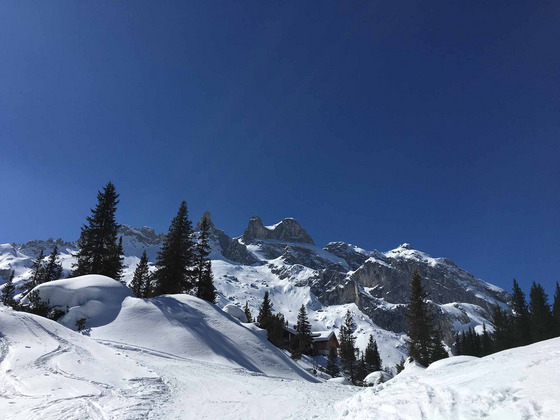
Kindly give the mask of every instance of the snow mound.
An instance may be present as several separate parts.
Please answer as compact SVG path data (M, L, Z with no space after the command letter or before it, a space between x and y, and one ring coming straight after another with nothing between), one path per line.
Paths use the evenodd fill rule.
M29 419L50 418L102 418L97 406L101 403L111 410L111 418L130 418L129 407L134 407L135 415L142 419L152 409L143 402L142 396L157 395L161 398L166 388L157 375L111 348L106 347L85 336L72 331L46 318L12 310L0 305L0 395L0 410L6 418L25 418Z
M453 357L440 362L430 369L424 369L408 364L404 371L388 382L363 391L348 399L338 403L336 407L340 417L360 419L382 418L387 419L414 419L418 418L439 419L459 418L464 419L486 418L499 419L521 419L538 418L555 419L560 418L560 402L557 397L560 389L560 378L557 373L560 362L560 337L527 346L508 350L481 358Z
M328 379L327 382L330 383L341 385L352 385L352 384L349 380L344 377L336 377L334 378Z
M429 371L456 365L473 361L480 358L473 356L455 356L439 360L433 363L425 369Z
M118 314L124 299L133 295L129 288L108 277L100 275L87 275L78 277L54 281L39 285L34 290L38 292L40 297L44 302L48 300L51 308L68 311L69 312L58 321L69 328L74 328L77 320L85 318L87 327L96 327L110 323ZM23 298L22 303L27 303L27 299Z
M103 326L91 329L91 336L103 342L118 346L151 352L169 357L188 359L219 364L277 377L315 381L313 377L308 374L262 336L241 324L234 318L210 303L190 295L164 295L149 299L140 299L128 296L123 302L121 310L115 320Z
M223 311L227 313L241 322L246 323L248 322L245 312L237 306L233 304L227 304L223 309Z
M391 378L393 376L386 372L380 371L376 371L367 375L364 379L364 381L366 384L374 386L385 382Z

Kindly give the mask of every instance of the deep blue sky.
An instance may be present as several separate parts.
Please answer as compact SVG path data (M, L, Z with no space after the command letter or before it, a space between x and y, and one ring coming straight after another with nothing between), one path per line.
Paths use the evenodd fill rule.
M514 275L527 291L532 280L543 282L549 291L560 276L560 3L553 1L396 2L176 1L11 1L0 3L0 243L52 237L75 239L99 188L111 179L122 196L117 219L122 223L151 226L165 232L182 199L187 199L193 220L209 209L216 224L232 236L241 234L250 216L257 214L269 225L285 217L296 217L320 246L338 239L370 249L388 250L406 241L434 256L447 256L477 276L509 289Z

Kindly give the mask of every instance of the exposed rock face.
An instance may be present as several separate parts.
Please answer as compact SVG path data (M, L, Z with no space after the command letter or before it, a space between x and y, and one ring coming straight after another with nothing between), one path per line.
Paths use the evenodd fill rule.
M255 240L273 240L291 243L299 243L314 244L312 239L301 226L298 222L290 218L284 219L276 225L267 227L263 225L262 220L257 216L253 216L250 220L247 228L242 236L243 241L246 243L250 243Z
M246 246L237 239L231 238L220 229L216 228L211 218L210 212L206 211L195 227L195 232L199 232L201 229L201 224L204 217L208 220L210 227L210 237L219 247L222 255L231 261L247 265L258 264L262 264L258 258L248 251Z
M131 240L134 240L140 243L147 245L161 245L166 236L165 234L157 234L153 228L149 227L143 227L137 228L126 225L121 225L118 232L118 235L127 237Z

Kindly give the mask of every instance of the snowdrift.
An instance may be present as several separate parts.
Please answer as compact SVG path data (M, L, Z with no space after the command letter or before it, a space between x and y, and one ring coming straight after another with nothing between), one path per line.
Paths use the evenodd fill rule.
M108 277L100 275L86 275L72 278L54 281L42 284L33 289L39 293L40 298L44 301L49 301L50 307L62 310L68 310L67 314L59 319L60 323L72 329L76 329L75 324L78 319L86 318L87 327L95 327L108 324L114 320L120 311L122 303L125 298L134 296L131 291L120 283ZM27 304L27 298L22 298L22 303Z
M44 300L49 300L51 306L61 309L68 308L68 313L58 320L62 324L75 330L76 319L86 318L87 333L93 338L112 346L152 353L162 356L189 359L225 365L271 376L294 379L316 380L284 354L266 340L266 336L243 325L235 318L210 303L189 295L165 295L150 299L136 299L127 287L110 278L97 275L89 275L42 284L35 288Z
M122 418L146 415L152 408L142 403L142 394L159 393L165 386L158 377L149 370L115 351L52 321L35 315L14 311L0 304L0 396L0 410L3 418L101 418L93 400L105 404L107 414Z
M403 372L390 381L367 389L347 400L337 403L336 408L341 417L363 419L379 418L386 419L473 419L484 418L513 420L534 418L553 419L560 419L560 403L558 396L560 389L560 379L557 368L560 364L560 337L528 346L508 350L479 359L465 356L454 357L437 362L425 369L410 363Z

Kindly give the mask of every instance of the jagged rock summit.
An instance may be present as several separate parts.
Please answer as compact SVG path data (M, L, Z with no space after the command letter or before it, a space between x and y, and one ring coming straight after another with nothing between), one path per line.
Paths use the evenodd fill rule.
M242 236L243 241L246 243L250 243L256 240L272 240L290 243L301 243L314 245L314 241L297 221L291 218L287 218L272 226L265 226L259 216L253 216L249 221L248 226Z

